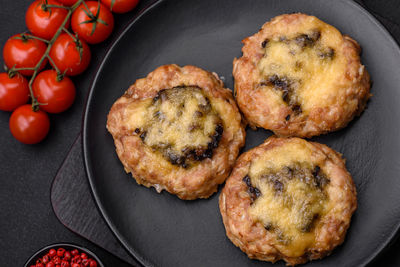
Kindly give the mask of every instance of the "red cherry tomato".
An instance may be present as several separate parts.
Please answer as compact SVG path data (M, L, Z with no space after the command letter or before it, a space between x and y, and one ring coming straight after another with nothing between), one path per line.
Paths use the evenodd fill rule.
M29 98L29 89L28 82L25 77L17 73L11 79L7 73L0 73L0 110L7 111L12 111L18 107L28 102Z
M33 93L39 103L44 104L40 106L40 109L49 113L59 113L64 111L72 105L74 101L76 92L75 87L71 79L65 76L60 80L55 70L45 70L37 75L32 85L33 89Z
M86 6L82 4L73 12L71 20L71 24L73 31L77 33L81 39L85 40L88 44L94 44L99 43L105 40L111 33L113 29L114 25L114 19L112 13L108 9L108 8L99 2L95 1L87 1L86 4L90 10L86 10ZM90 18L85 12L91 12Z
M65 6L70 6L74 5L77 1L78 0L57 0Z
M26 104L21 106L14 110L10 118L9 124L10 130L13 136L19 141L26 144L33 144L37 143L41 141L45 138L48 133L50 125L50 122L47 114L40 110L36 111L36 112L32 110L32 106L30 104Z
M15 66L15 68L32 68L37 65L47 49L47 45L43 42L39 40L35 39L31 39L27 36L23 34L17 34L8 39L3 49L3 55L4 61L7 67L11 68ZM21 70L20 73L24 75L29 76L33 74L34 70ZM47 63L47 59L45 59L41 65L40 69L44 68Z
M82 40L75 42L73 38L69 34L63 33L57 38L52 47L50 51L50 56L53 60L55 64L63 74L66 70L66 74L72 76L77 75L83 72L88 66L90 62L91 58L91 54L90 49L86 42Z
M63 22L68 14L68 10L64 8L46 7L46 0L37 0L32 3L27 10L25 19L27 27L33 35L49 40L51 39L60 27ZM47 0L47 5L60 5L62 4L54 0ZM68 28L69 26L69 19L65 27Z
M112 12L117 13L125 13L130 11L134 8L136 7L139 2L139 0L101 0L102 3L109 8Z

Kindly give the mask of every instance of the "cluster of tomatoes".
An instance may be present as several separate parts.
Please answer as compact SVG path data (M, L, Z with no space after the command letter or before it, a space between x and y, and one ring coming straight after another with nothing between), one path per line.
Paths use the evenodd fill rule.
M76 249L69 251L63 248L56 249L50 249L48 253L36 260L36 264L29 267L96 267L98 266L97 262L93 259L89 258L87 254L83 252L81 253Z
M15 35L8 39L3 49L3 56L7 72L0 73L0 110L12 112L9 123L11 134L22 143L31 144L38 143L47 136L50 126L50 122L47 113L60 113L69 108L74 102L76 91L74 83L68 76L74 76L82 73L89 65L91 58L91 52L88 44L96 44L105 40L112 32L114 25L114 20L112 12L123 13L130 11L138 4L139 0L101 0L96 1L74 0L36 0L29 7L26 13L26 25L30 32ZM51 68L45 69L49 62ZM31 77L28 82L27 77Z

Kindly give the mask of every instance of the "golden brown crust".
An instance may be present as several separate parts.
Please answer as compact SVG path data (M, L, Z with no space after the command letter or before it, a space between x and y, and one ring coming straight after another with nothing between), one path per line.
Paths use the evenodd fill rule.
M252 259L275 262L282 259L286 261L288 265L294 265L304 263L310 260L319 259L330 254L332 250L343 242L347 230L350 224L351 217L356 208L356 190L352 179L346 168L341 155L324 145L295 138L279 138L271 137L261 145L241 155L238 160L220 195L219 205L228 238ZM243 179L249 172L250 167L253 161L272 149L282 147L288 144L300 144L305 145L312 150L311 161L319 164L329 176L330 181L325 190L328 196L328 201L325 205L328 211L322 215L314 229L315 239L314 245L307 248L301 256L295 257L289 256L290 252L278 242L273 232L266 230L265 226L259 222L255 222L249 211L252 204L252 200L248 192L248 188Z
M242 57L233 61L233 75L235 79L235 89L237 102L239 107L251 126L260 127L271 130L279 136L288 136L309 137L337 130L346 126L354 117L363 111L370 96L370 79L368 73L360 62L360 47L356 41L347 36L343 36L333 27L319 20L315 17L299 13L281 15L264 24L259 32L243 40ZM261 86L267 77L264 77L259 68L260 61L264 58L264 41L276 39L283 35L295 37L297 35L316 28L320 30L319 42L326 47L334 48L334 60L339 67L321 70L329 81L329 83L324 83L325 88L317 88L316 93L312 93L315 99L309 99L311 93L300 95L301 100L309 103L303 109L300 115L295 112L285 103L273 96L281 94L276 90L272 93L265 89L265 86ZM317 95L319 90L322 95Z
M126 91L124 95L115 102L108 115L107 128L114 138L117 153L126 171L131 173L138 183L147 187L154 186L158 192L164 189L182 199L189 200L199 198L207 198L217 190L218 185L224 182L232 167L245 140L245 132L241 117L230 90L223 87L223 83L216 75L193 66L180 67L174 64L161 66L152 72L145 78L139 79ZM195 86L200 87L212 104L213 108L219 115L224 125L224 130L217 148L214 149L212 157L204 159L191 168L184 168L173 164L144 144L139 136L132 133L127 124L127 108L145 99L154 98L160 90L179 86Z

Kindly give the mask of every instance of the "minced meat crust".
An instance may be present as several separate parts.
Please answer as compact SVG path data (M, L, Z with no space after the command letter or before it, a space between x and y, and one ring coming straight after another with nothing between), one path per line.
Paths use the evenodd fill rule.
M357 42L348 36L342 34L334 27L325 23L313 16L298 13L281 15L264 24L258 33L243 40L242 57L233 61L233 74L235 81L235 89L238 105L251 126L272 130L276 135L285 136L310 137L337 130L346 126L354 117L363 111L370 96L370 80L369 75L365 68L360 62L360 47Z
M176 65L164 65L151 72L147 77L137 80L113 105L108 115L107 128L113 136L118 156L125 168L126 172L131 173L138 183L147 187L154 186L158 192L164 189L182 199L207 198L216 191L219 184L223 183L230 172L232 167L245 140L244 124L230 90L225 88L222 82L215 73L211 73L194 66L180 67Z
M328 147L319 143L309 142L299 138L284 138L270 137L263 144L244 153L239 157L234 168L221 193L219 201L220 210L228 238L252 259L275 262L282 259L289 265L301 264L311 260L322 258L331 253L334 248L343 242L353 214L357 206L356 189L352 179L345 166L345 162L341 155Z

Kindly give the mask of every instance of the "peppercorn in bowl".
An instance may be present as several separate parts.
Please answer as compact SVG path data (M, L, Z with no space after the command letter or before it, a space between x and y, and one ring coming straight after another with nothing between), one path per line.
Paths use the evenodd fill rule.
M88 249L74 244L68 243L56 243L43 248L38 251L28 259L24 266L25 267L54 267L58 266L67 267L79 267L83 266L92 267L104 267L104 264L100 260L93 252Z

